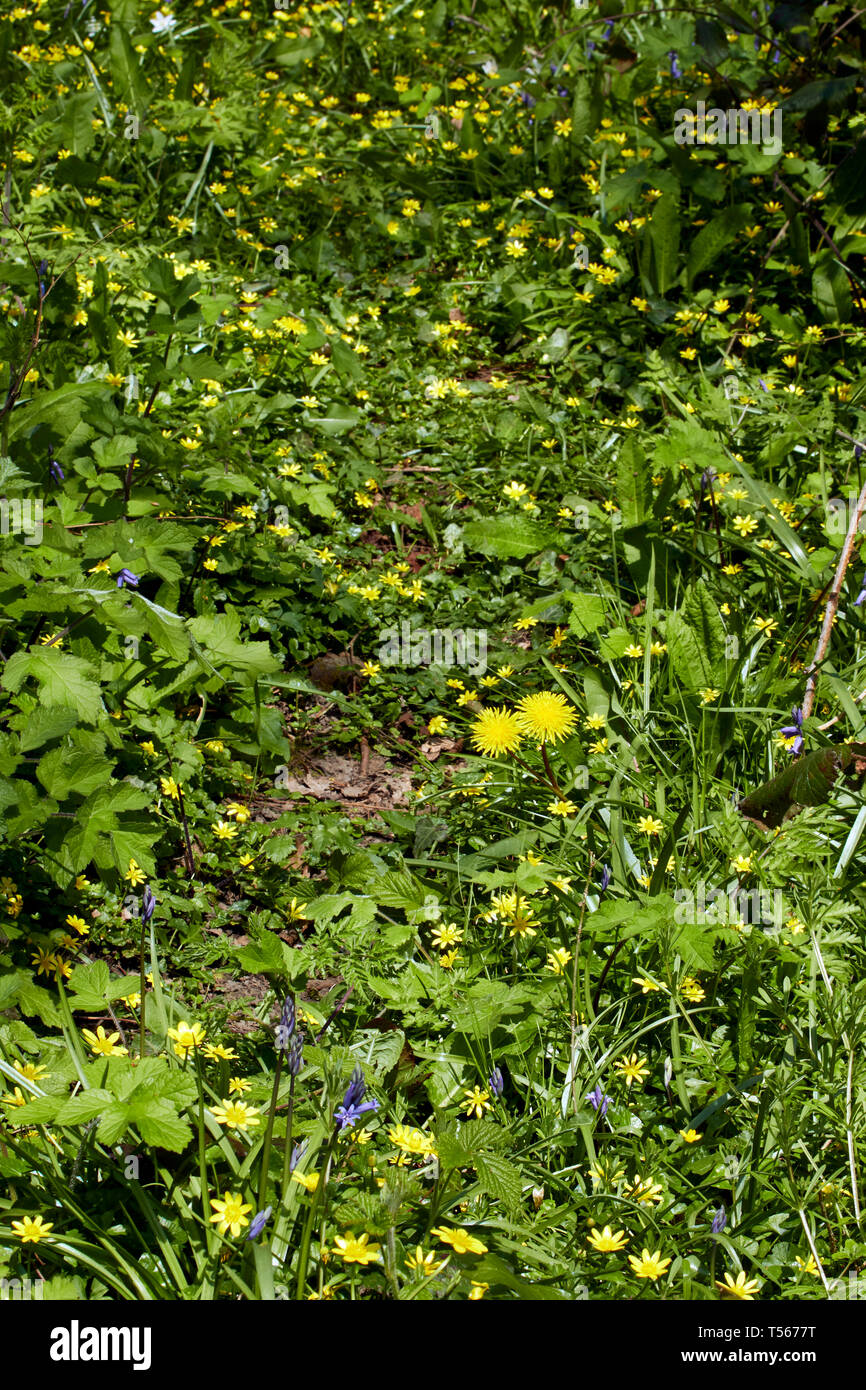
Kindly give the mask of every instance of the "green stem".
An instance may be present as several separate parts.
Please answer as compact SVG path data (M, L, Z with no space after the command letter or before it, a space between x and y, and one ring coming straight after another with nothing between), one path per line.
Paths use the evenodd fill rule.
M295 1078L294 1072L291 1076L287 1115L284 1156L281 1189L282 1206L287 1207L291 1168L293 1117Z
M198 1144L198 1155L202 1210L208 1254L210 1255L212 1247L212 1231L208 1199L208 1186L206 1162L205 1113L204 1089L198 1048L193 1050L199 1101Z
M301 1300L304 1295L312 1234L325 1188L327 1184L328 1172L334 1144L333 1134L328 1142L322 1167L320 1180L313 1195L304 1229L298 1262L298 1275L296 1289L296 1300Z
M142 919L140 943L140 1056L143 1060L145 1054L145 1000L146 996L145 953L145 938L146 924L142 911Z
M267 1187L275 1114L283 1060L283 1054L280 1050L277 1060L270 1107L262 1151L260 1169L257 1212L264 1210Z

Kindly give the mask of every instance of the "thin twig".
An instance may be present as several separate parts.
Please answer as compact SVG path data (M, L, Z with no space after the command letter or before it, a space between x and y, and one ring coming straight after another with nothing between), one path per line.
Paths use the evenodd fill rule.
M842 586L847 568L850 561L858 531L860 520L866 508L866 485L864 485L853 513L837 567L831 591L828 598L823 625L816 650L808 674L802 709L802 716L804 720L811 714L816 693L819 664L825 659L829 645L831 633L841 595Z

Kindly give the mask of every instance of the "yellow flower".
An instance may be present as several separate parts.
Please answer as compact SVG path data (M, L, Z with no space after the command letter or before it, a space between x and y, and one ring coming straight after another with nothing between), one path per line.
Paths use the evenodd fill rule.
M405 1265L414 1273L420 1273L426 1277L433 1276L446 1266L449 1257L439 1261L436 1260L434 1252L429 1252L425 1255L420 1245L416 1247L415 1252L404 1261Z
M745 855L739 854L731 861L731 868L739 874L750 873L752 866L752 854Z
M53 1228L54 1223L46 1223L40 1214L34 1218L26 1217L11 1222L11 1228L23 1243L36 1243L48 1236Z
M216 838L222 840L234 838L237 834L237 827L229 822L223 820L219 820L211 826Z
M442 1227L432 1228L431 1234L437 1237L441 1243L450 1245L457 1254L482 1254L487 1252L488 1248L482 1241L459 1228Z
M398 1123L388 1130L388 1139L406 1152L422 1156L436 1154L435 1143L433 1137L421 1131Z
M734 529L743 537L747 537L758 528L758 524L752 517L745 517L738 514L734 519L732 523Z
M698 691L701 698L701 704L706 705L712 703L719 698L720 691L713 688L704 688Z
M74 928L80 935L85 935L89 933L90 929L83 919L73 914L68 914L65 920L67 925Z
M99 1025L95 1033L88 1029L82 1029L83 1036L90 1046L92 1052L97 1055L113 1056L118 1055L126 1055L127 1049L116 1045L120 1037L120 1032L115 1032L107 1036L104 1026Z
M687 976L682 980L680 988L684 997L691 1002L696 1003L700 1002L706 997L706 993L700 984L692 976Z
M799 1256L795 1257L795 1262L799 1271L803 1273L815 1276L819 1276L819 1270L815 1262L814 1256L811 1253L805 1261Z
M336 1238L334 1242L335 1251L345 1263L357 1263L363 1266L380 1261L381 1247L377 1244L368 1244L370 1236L366 1233L357 1238L350 1232L345 1236Z
M228 817L236 820L238 824L244 823L250 819L250 813L249 808L235 801L227 803L224 814Z
M191 1025L183 1020L176 1027L168 1030L167 1035L173 1042L176 1055L183 1058L192 1050L202 1045L205 1039L205 1033L201 1024L197 1022Z
M484 1282L471 1280L471 1290L468 1296L468 1301L478 1301L482 1299L489 1288L489 1284Z
M446 717L439 715L430 719L428 723L428 732L432 735L437 735L444 734L447 730L447 721Z
M577 714L562 694L555 692L542 692L522 698L518 705L517 718L520 727L526 735L543 742L555 743L560 738L565 739L570 736L577 721Z
M687 1143L691 1144L699 1141L703 1136L693 1128L688 1128L690 1129L678 1131L679 1136Z
M473 1113L480 1119L485 1111L491 1109L489 1091L481 1090L476 1084L472 1091L464 1090L464 1095L466 1099L464 1106L466 1115L470 1117Z
M588 1242L597 1251L603 1253L615 1252L621 1250L628 1242L628 1237L625 1236L624 1231L620 1230L614 1233L610 1226L605 1226L601 1232L596 1229L592 1231L588 1237Z
M547 810L549 815L569 816L574 814L578 809L575 803L568 799L559 798L548 805Z
M667 1269L671 1262L671 1256L662 1260L660 1251L650 1253L648 1249L644 1248L640 1259L633 1255L628 1257L632 1270L637 1277L650 1279L656 1281Z
M740 1270L735 1279L727 1272L724 1277L724 1282L715 1281L717 1287L724 1298L743 1301L754 1301L754 1296L760 1287L758 1280L748 1280L744 1271Z
M644 654L644 649L642 645L638 643L631 642L624 650L624 655L630 658L636 659L642 657Z
M223 1101L220 1105L211 1107L214 1118L221 1124L232 1130L237 1129L245 1131L252 1127L258 1126L261 1122L258 1111L244 1102L229 1099Z
M215 1214L209 1218L210 1222L218 1225L219 1233L224 1235L228 1230L233 1237L237 1237L243 1228L249 1225L249 1221L245 1214L253 1209L252 1204L243 1203L241 1195L225 1191L222 1200L216 1199L210 1199L210 1205L214 1208Z
M638 829L643 832L649 835L659 835L663 829L663 822L659 819L649 816L641 816L638 820Z
M139 867L135 859L130 859L128 871L124 875L124 879L134 887L138 886L146 881L146 875Z
M302 1173L294 1170L291 1175L293 1181L297 1182L304 1187L307 1192L311 1193L315 1192L318 1186L320 1178L319 1173Z
M563 973L564 969L572 958L572 953L565 948L559 948L548 953L547 958L547 968L555 974L560 975Z
M510 753L516 751L522 740L521 727L515 714L502 707L494 707L482 711L472 725L472 740L475 747L486 756L497 756L502 753Z
M636 1052L629 1057L619 1060L614 1065L614 1069L621 1071L629 1090L634 1082L642 1084L649 1072L647 1061L643 1058L639 1058Z

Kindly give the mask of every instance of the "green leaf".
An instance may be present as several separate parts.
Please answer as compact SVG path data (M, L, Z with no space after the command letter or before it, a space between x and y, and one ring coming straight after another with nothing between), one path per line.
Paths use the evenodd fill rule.
M236 678L240 677L248 683L260 677L279 670L280 664L266 642L243 642L239 641L240 615L235 609L228 609L217 616L203 616L190 620L188 628L194 639L203 646L214 667L226 669Z
M190 648L189 639L184 627L182 619L176 614L152 602L138 592L133 597L133 604L143 608L145 621L148 633L156 646L165 651L177 661L185 661L189 654Z
M67 707L40 706L25 716L17 717L9 723L14 727L21 728L19 748L22 753L32 750L55 738L62 737L72 729L77 721L77 712Z
M149 1145L156 1145L176 1153L182 1152L188 1145L192 1137L192 1128L185 1119L181 1119L168 1099L151 1099L133 1104L129 1112L131 1121L135 1123L145 1143Z
M72 748L59 747L51 750L42 757L36 769L36 775L50 796L62 801L72 792L84 796L110 781L114 765L108 758L96 756L91 752Z
M722 250L749 224L751 217L751 210L748 206L739 205L726 209L714 218L700 231L691 244L686 264L687 287L691 289L698 275L716 262Z
M774 829L795 815L802 807L824 805L829 801L831 792L840 777L848 787L860 787L866 774L866 743L850 743L827 747L799 758L775 778L750 793L740 802L739 809L744 816L764 829Z
M556 538L550 532L529 519L516 514L500 513L494 516L468 523L463 529L462 540L467 548L499 559L522 558L549 548L556 544Z
M40 684L39 698L42 705L49 707L68 707L76 710L80 718L92 723L96 722L103 707L99 686L93 678L94 668L85 660L60 651L55 647L43 647L27 652L14 652L4 667L2 683L3 687L14 692L19 690L27 675L33 676Z
M598 630L605 623L605 601L601 595L582 593L569 593L565 595L570 605L568 629L580 637L584 637Z
M645 518L651 497L650 472L646 455L636 440L629 436L622 441L617 462L617 499L622 515L624 527L629 527L640 524Z
M655 205L649 229L649 235L652 246L653 280L658 294L663 297L675 282L680 238L680 223L677 198L671 194L665 194Z
M678 611L668 615L665 626L665 638L671 663L678 679L685 689L689 691L712 686L713 678L712 665L701 638Z
M817 259L813 269L812 280L812 292L815 304L822 318L825 323L850 323L852 315L852 297L849 279L842 266L828 250Z

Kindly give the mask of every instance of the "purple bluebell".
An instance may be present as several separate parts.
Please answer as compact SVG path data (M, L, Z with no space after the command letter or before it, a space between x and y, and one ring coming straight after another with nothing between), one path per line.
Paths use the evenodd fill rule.
M609 867L605 864L603 867L602 877L600 887L600 894L603 895L607 890L612 880L612 873Z
M294 1001L292 996L287 996L284 1002L279 1023L275 1029L275 1038L278 1050L283 1052L288 1049L295 1029L296 1015Z
M599 1082L596 1086L595 1089L586 1096L586 1100L592 1105L593 1109L600 1112L602 1119L606 1116L608 1106L612 1098L606 1095Z
M570 94L569 89L563 86L557 86L557 95L562 98L568 98Z
M592 51L593 52L596 46L594 41L591 40L587 42L587 52L588 56Z
M854 453L855 461L860 459L864 451L865 446L859 443L855 443L854 449Z
M504 1078L501 1068L495 1067L488 1079L488 1087L491 1094L494 1098L499 1098L503 1094L504 1086Z
M142 901L141 918L143 923L149 922L153 915L156 904L156 899L149 886L150 885L146 885L142 897Z
M341 1130L354 1126L355 1122L363 1114L378 1109L378 1101L374 1099L369 1101L364 1101L364 1096L366 1092L366 1082L361 1068L356 1066L342 1102L335 1112L335 1119Z
M769 389L763 378L759 378L759 384L761 388L764 392L768 392Z
M794 740L788 751L795 755L803 749L804 741L802 734L803 712L801 707L794 707L791 712L792 723L781 730L782 736Z
M854 603L854 606L860 606L866 599L866 576L865 574L861 586L860 592Z
M607 40L610 36L615 26L615 21L611 19L607 21L605 29L603 33L603 40Z
M527 107L532 107L536 104L536 100L526 91L521 91L520 98L522 104Z
M719 1209L714 1214L711 1230L714 1234L718 1234L722 1232L726 1225L726 1213L724 1205L721 1205Z
M780 61L780 57L781 57L779 48L775 46L772 60L774 64L778 64Z
M289 1168L290 1172L294 1171L297 1164L304 1155L308 1146L308 1141L305 1140L294 1146L292 1152L290 1159Z
M126 585L133 587L138 587L139 583L139 578L127 568L123 568L116 577L117 588L122 588Z
M256 1239L260 1236L272 1213L272 1207L270 1205L262 1211L257 1213L250 1224L250 1228L246 1238L248 1242Z
M292 1037L288 1047L285 1064L290 1075L297 1076L303 1065L303 1049L304 1035L298 1032Z
M678 62L678 55L675 50L671 50L668 55L671 61L671 76L675 78L680 78L683 74Z

